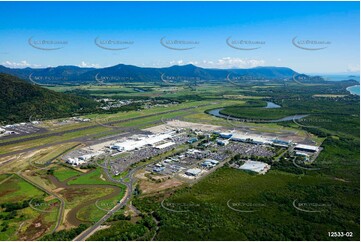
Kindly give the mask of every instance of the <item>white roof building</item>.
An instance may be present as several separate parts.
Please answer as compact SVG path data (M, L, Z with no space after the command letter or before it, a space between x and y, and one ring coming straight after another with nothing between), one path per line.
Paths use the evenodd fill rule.
M193 176L197 176L201 173L201 169L195 168L194 169L190 169L185 172L186 175Z
M297 150L308 151L313 152L317 152L319 151L319 147L318 146L308 145L300 144L298 144L293 148Z
M247 160L249 161L245 161L245 163L241 166L238 168L244 170L248 170L256 172L260 174L264 174L265 173L269 170L271 166L266 163L262 162Z
M169 142L156 146L154 147L158 149L163 149L173 145L176 143L173 142Z
M155 144L164 140L172 137L172 135L176 132L168 132L168 133L156 135L150 135L142 137L140 137L136 139L129 139L122 142L118 142L115 144L113 145L116 145L120 147L123 147L124 151L131 151L137 149L138 149L147 145L155 145Z

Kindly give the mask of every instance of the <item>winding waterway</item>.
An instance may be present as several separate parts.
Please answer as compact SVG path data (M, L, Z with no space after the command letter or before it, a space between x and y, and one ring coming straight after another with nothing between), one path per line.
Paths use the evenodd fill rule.
M225 108L218 108L208 111L207 113L213 116L214 116L231 120L246 122L257 122L270 123L283 122L301 119L306 117L310 115L307 114L303 115L296 115L288 116L278 119L271 120L263 119L265 120L259 119L247 119L234 117L227 115L222 114L219 112ZM282 107L272 102L267 102L267 106L263 107L266 108L280 108Z

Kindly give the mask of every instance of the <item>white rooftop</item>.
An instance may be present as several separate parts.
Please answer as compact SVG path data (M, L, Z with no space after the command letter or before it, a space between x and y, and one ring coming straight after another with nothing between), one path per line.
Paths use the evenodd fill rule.
M319 147L318 146L308 145L302 144L298 144L294 147L297 149L297 148L299 149L303 149L317 151L319 150Z
M193 175L199 175L197 174L201 173L201 169L195 168L194 169L190 169L185 172Z
M141 148L142 147L148 145L153 145L168 138L171 138L174 132L170 132L168 133L156 135L147 135L149 136L139 137L139 138L135 140L133 139L129 139L122 142L119 142L112 145L123 147L125 151L129 151Z
M155 147L156 148L161 149L171 146L175 144L174 142L169 142L162 144Z
M244 170L250 170L259 173L265 169L268 165L267 163L255 161L247 160L249 161L245 161L245 163L241 166L238 168Z

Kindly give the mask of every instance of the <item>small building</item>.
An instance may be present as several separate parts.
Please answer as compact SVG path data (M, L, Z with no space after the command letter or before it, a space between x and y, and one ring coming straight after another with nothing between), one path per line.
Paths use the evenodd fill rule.
M193 169L188 169L185 173L186 175L191 176L197 176L201 173L201 169L195 168Z
M189 149L186 153L186 154L193 155L197 153L204 153L202 151L195 149Z
M284 146L289 146L291 143L291 141L287 141L281 140L277 138L274 139L270 141L272 141L274 145L280 145L281 147Z
M194 137L194 138L189 139L187 142L190 144L191 144L198 141L198 139Z
M203 147L208 147L212 145L212 144L213 143L210 142L202 144Z
M308 154L304 152L300 152L296 151L295 154L296 156L309 157L309 154Z
M153 169L154 172L160 172L164 170L166 168L162 166L155 166Z
M227 139L231 138L233 134L231 133L229 133L223 132L219 134L221 138L223 138Z
M219 161L211 159L206 159L205 162L209 162L214 166L218 165L219 163Z
M112 148L110 149L116 150L120 152L124 150L124 147L119 144L115 144L109 147Z
M310 152L317 152L319 151L319 147L318 146L308 145L301 144L297 144L294 148L296 150Z
M162 149L166 148L175 144L174 142L169 142L162 144L154 147L157 149Z
M288 148L288 145L283 144L273 143L274 148L275 147Z
M216 141L218 145L225 146L229 144L229 141L227 140L218 140Z
M203 167L209 168L213 167L212 163L208 161L204 161L201 165Z

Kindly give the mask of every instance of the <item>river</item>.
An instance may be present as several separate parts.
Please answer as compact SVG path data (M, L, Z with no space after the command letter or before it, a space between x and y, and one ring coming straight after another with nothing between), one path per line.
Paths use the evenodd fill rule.
M226 115L220 113L220 111L224 109L225 108L218 108L208 111L207 113L214 116L231 120L246 122L257 122L270 123L283 122L301 119L306 117L309 116L308 114L304 115L297 115L287 116L280 119L269 120L253 119L246 119L234 117ZM282 107L272 102L267 102L267 106L263 107L266 108L280 108Z

